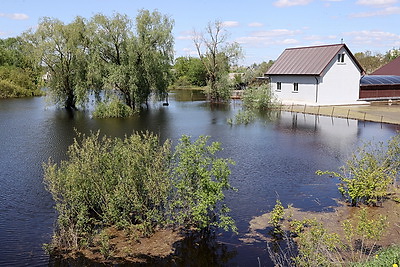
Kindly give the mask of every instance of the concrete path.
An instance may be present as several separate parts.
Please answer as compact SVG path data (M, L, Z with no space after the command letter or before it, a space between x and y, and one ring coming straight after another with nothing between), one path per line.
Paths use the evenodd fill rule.
M318 114L322 116L328 116L368 121L387 123L400 125L400 104L395 103L389 106L387 103L373 103L368 105L330 106L318 106L296 105L286 105L280 106L281 110L295 112L311 114Z

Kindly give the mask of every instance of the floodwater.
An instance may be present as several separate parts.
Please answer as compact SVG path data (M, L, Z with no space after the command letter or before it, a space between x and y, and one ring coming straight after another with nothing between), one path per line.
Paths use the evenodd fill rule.
M92 119L89 112L69 112L49 106L43 98L10 99L0 100L0 266L75 265L51 260L42 248L43 243L50 242L56 216L50 194L44 189L42 163L51 158L56 161L64 160L66 151L76 135L76 131L86 133L99 130L104 134L122 137L135 131L149 130L160 135L162 140L171 139L176 143L183 133L196 138L201 135L210 135L212 141L220 141L224 149L219 156L232 158L237 164L232 167L231 184L239 190L228 193L226 201L232 210L232 215L239 229L239 234L220 232L206 240L189 239L179 245L173 262L163 262L167 265L193 265L270 266L265 242L246 244L239 240L247 233L250 219L270 211L278 197L285 206L290 203L304 210L322 211L335 204L334 198L340 197L335 186L337 180L327 177L321 177L314 174L316 170L337 170L360 143L370 140L378 141L387 139L396 134L399 126L285 112L260 115L254 124L230 126L227 122L240 108L240 102L233 102L229 105L209 105L198 91L182 91L170 95L169 106L154 104L139 117L124 119Z

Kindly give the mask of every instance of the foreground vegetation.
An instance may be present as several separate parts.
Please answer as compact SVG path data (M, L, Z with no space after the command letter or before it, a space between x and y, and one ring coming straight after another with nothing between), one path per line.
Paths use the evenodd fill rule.
M117 138L101 137L99 132L88 136L82 135L69 147L67 160L57 164L50 162L44 165L44 180L55 201L58 214L57 225L52 242L48 247L52 251L77 250L100 244L104 249L104 256L108 257L114 253L108 242L107 229L114 228L124 232L132 240L144 236L150 236L160 229L193 230L204 234L216 227L236 231L235 223L229 215L229 208L223 203L225 190L233 189L229 183L229 164L234 163L230 160L216 157L216 153L221 150L220 144L215 142L208 144L209 137L200 137L192 142L189 136L182 136L174 151L171 150L171 142L167 140L162 145L158 137L149 133L136 133L123 139Z
M269 223L273 230L271 231L273 239L269 244L269 254L276 266L394 266L400 262L400 250L399 245L381 249L379 242L386 233L389 225L388 217L381 214L374 216L364 207L356 212L347 212L351 214L356 214L348 219L339 217L340 226L335 233L320 221L314 218L294 219L292 207L285 209L278 199L276 204L270 215ZM400 142L400 133L385 143L374 144L370 143L364 144L351 157L341 169L341 173L331 172L317 172L321 174L330 174L339 178L338 188L351 207L366 205L371 206L382 205L390 199L395 203L391 213L397 214L399 207L398 200L397 175L399 170ZM393 227L399 227L395 222Z

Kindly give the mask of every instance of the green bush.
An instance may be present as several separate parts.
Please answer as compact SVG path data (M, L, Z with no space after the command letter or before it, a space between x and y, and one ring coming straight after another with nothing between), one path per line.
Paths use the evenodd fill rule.
M20 86L15 84L10 81L6 80L0 80L0 98L15 98L19 97L40 96L45 94L42 91L38 90L29 90L25 89Z
M358 263L356 263L350 266L359 267L378 267L376 266L388 267L397 266L395 265L400 266L400 247L397 245L382 249L376 253L374 257L370 260L366 262Z
M243 99L244 107L248 109L255 110L265 110L274 107L276 101L268 85L261 85L257 87L250 87L244 90L243 97Z
M346 163L346 165L340 168L340 173L329 171L316 171L318 175L328 174L339 178L340 182L338 188L341 194L354 206L362 203L370 205L376 205L384 199L388 195L390 186L395 182L399 167L399 163L398 159L400 154L400 150L398 144L399 134L388 141L387 145L380 143L376 144L368 143L365 144L357 150Z
M0 98L17 97L40 96L45 94L37 88L39 87L35 84L35 75L30 71L15 67L11 66L0 66Z
M118 99L113 97L110 101L106 102L99 102L96 106L94 111L93 112L93 117L98 118L123 118L132 116L134 113L133 109L128 106Z
M228 182L230 160L218 158L214 154L221 149L218 143L207 144L208 137L202 137L192 143L189 137L183 136L176 148L176 153L171 153L171 142L167 140L161 145L157 136L149 133L135 134L123 139L118 138L100 137L99 132L88 136L79 135L81 141L75 140L68 150L68 159L57 164L50 161L44 165L44 179L47 190L51 192L56 204L56 209L58 213L57 226L53 240L53 247L70 248L77 248L90 245L96 232L110 226L129 231L136 228L140 235L151 235L157 228L170 227L182 227L186 229L193 227L200 230L207 229L212 226L235 229L233 220L228 215L229 210L222 202L224 198L223 190L231 188Z
M217 158L215 155L221 148L219 143L215 142L207 146L208 137L201 136L196 141L192 142L188 136L183 136L176 148L173 158L174 166L172 170L172 175L174 183L174 192L175 196L172 209L180 211L171 216L175 219L174 223L199 230L206 230L211 226L221 227L226 230L231 229L236 232L236 228L232 219L228 214L230 210L226 205L221 204L224 198L224 190L234 189L229 185L229 174L230 176L229 164L234 164L230 159Z

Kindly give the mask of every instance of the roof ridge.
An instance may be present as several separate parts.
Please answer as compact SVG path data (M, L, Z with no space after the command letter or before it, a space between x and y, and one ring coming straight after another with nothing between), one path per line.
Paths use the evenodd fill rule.
M304 49L313 48L331 47L334 46L345 46L344 42L343 44L330 44L324 45L308 46L299 47L287 48L286 50Z

